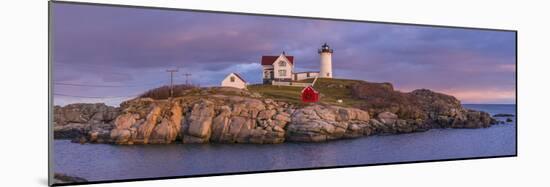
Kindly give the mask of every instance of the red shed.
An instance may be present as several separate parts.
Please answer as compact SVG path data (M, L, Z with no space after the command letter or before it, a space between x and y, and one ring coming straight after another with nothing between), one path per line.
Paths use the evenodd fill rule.
M301 96L302 102L318 102L319 98L319 92L315 91L312 86L306 86L301 92Z

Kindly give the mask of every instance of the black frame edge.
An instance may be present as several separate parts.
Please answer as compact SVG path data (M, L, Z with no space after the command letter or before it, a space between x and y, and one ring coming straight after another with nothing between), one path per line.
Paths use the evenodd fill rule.
M282 172L303 171L329 169L350 168L370 166L378 166L404 164L456 161L477 160L482 159L503 158L518 157L518 101L518 30L510 29L501 29L474 27L424 24L378 21L331 18L281 15L254 13L236 12L209 10L190 9L182 8L154 7L150 6L128 5L100 3L86 2L76 2L60 0L49 0L48 3L48 93L48 186L62 186L81 185L128 182L175 179L180 179L204 177L223 176L250 174L257 174ZM51 54L53 45L52 26L53 18L52 14L53 4L68 4L115 7L126 8L134 8L178 11L185 11L207 13L217 13L239 15L278 17L321 20L341 21L365 23L386 24L427 27L465 29L469 29L489 31L498 31L511 32L515 33L515 76L516 81L515 94L515 107L516 137L515 154L511 155L486 156L462 158L441 159L383 163L346 165L318 167L269 170L264 170L240 172L218 173L194 175L172 176L162 177L140 178L113 180L106 180L72 183L65 183L55 184L53 178L53 153L51 149L53 146L53 99L52 95L53 91L52 81L53 73L53 55Z

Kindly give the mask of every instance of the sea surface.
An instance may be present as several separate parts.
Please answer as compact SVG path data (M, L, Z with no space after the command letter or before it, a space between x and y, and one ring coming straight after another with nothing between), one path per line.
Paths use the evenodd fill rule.
M512 155L516 155L516 118L512 116L513 122L480 129L433 129L426 132L396 135L378 136L372 136L354 139L348 139L319 143L287 143L271 145L241 144L207 144L203 145L185 144L155 145L132 145L126 146L102 144L86 144L82 145L65 140L54 140L54 171L84 178L90 181L115 180L138 178L145 178L179 176L288 169L388 163L433 160ZM516 105L463 105L467 108L489 112L490 114L503 113L515 114ZM507 118L496 118L502 120Z

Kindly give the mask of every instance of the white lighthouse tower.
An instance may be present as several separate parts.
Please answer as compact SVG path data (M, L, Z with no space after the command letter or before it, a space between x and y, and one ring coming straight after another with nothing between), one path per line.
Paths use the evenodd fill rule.
M319 77L322 78L332 78L333 74L332 69L332 56L333 50L326 44L328 43L324 43L318 51L318 52L320 55L320 70Z

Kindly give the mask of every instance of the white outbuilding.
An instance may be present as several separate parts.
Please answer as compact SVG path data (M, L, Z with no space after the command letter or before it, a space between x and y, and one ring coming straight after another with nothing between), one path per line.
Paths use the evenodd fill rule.
M242 89L246 89L247 83L245 79L237 73L230 73L225 77L221 83L221 86L224 87L232 87Z

